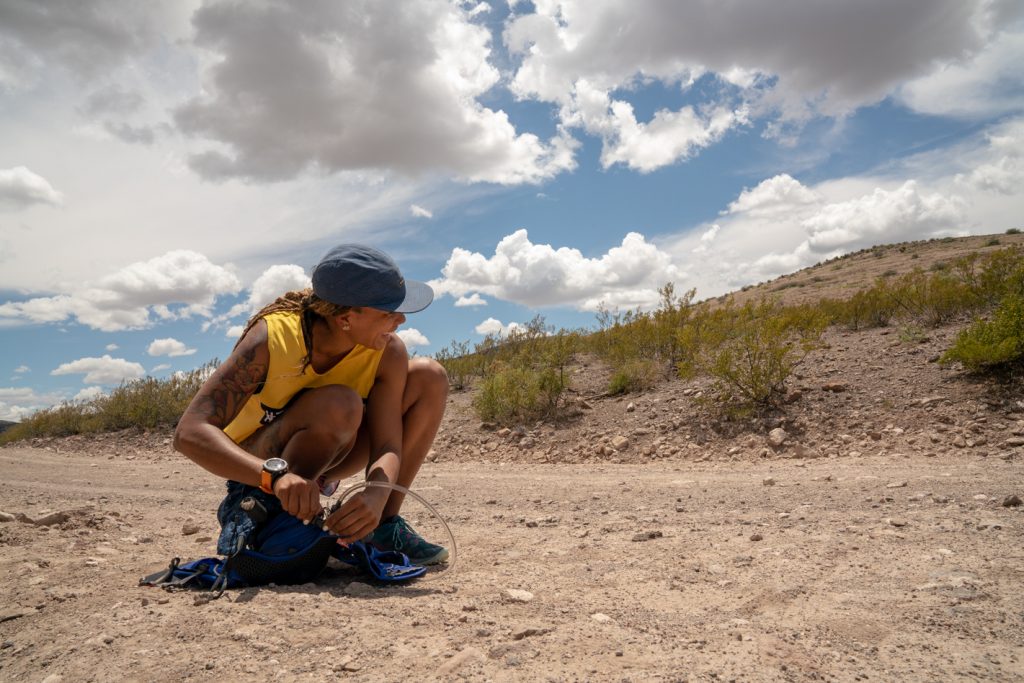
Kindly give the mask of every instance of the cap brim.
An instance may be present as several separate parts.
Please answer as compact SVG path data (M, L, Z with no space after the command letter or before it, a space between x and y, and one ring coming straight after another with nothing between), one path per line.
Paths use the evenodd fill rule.
M434 297L434 293L432 289L428 284L417 281L405 280L406 293L406 297L394 310L394 312L405 313L414 313L422 310L429 306L432 302Z

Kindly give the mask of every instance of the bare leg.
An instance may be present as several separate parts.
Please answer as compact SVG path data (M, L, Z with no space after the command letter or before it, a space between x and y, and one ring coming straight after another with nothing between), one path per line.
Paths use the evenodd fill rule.
M308 479L314 479L336 464L344 460L352 449L363 417L362 401L358 394L348 387L333 385L307 390L297 397L282 415L250 436L240 444L247 451L262 458L281 457L288 461L290 471Z
M402 402L403 424L402 455L397 483L406 488L410 488L433 442L445 410L449 383L443 367L433 359L416 358L410 360L408 376ZM370 448L368 431L365 424L360 429L355 443L347 457L330 469L325 476L330 480L343 479L365 469L368 463ZM398 514L405 496L397 491L392 491L382 515L382 519Z

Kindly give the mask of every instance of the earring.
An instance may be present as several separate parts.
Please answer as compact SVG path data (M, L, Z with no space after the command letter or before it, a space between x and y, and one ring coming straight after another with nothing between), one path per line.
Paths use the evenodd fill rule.
M342 329L346 331L350 330L350 325L346 323L342 327Z

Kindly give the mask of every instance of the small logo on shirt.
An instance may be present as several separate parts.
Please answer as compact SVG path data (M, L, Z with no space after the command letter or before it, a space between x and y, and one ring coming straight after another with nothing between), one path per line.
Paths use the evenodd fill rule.
M264 413L260 420L260 425L267 425L273 421L284 412L284 408L273 408L261 403L261 407Z

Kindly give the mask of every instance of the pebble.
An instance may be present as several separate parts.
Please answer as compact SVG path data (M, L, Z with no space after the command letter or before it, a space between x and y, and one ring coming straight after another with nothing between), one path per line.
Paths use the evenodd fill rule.
M774 478L768 477L769 478L764 478L762 481L762 485L765 486L774 486L776 482Z
M901 481L899 482L893 482L886 485L886 488L891 489L900 488L904 488L908 486L908 481Z
M16 519L15 515L8 513L0 511L0 523L4 523L11 522L15 521Z
M634 403L630 402L626 407L626 412L631 413L635 411L636 407Z
M759 533L754 533L749 537L750 541L757 542L763 540L763 535Z
M538 635L543 635L550 632L552 628L536 627L526 627L513 632L512 636L514 640L522 640L527 637Z
M611 444L612 448L616 451L622 451L628 448L630 444L630 442L628 438L622 435L618 435L612 438Z
M1003 500L1001 505L1004 507L1017 507L1022 505L1022 501L1020 497L1015 494L1011 494Z
M52 526L66 522L70 518L67 512L54 512L33 520L33 524L40 526Z
M1024 446L1024 437L1012 437L1004 440L1004 445L1008 447L1015 447Z
M788 437L788 433L782 428L775 428L770 431L768 435L768 444L774 448L779 448L785 443Z
M652 531L642 532L634 535L631 540L634 542L641 542L655 539L663 537L663 533L657 529Z
M986 501L990 498L985 494L978 494L973 496L973 500L978 501Z
M591 619L599 623L608 623L612 621L611 617L603 613L597 613L590 615Z
M503 594L514 603L526 603L531 602L534 598L534 594L526 590L516 589L506 589Z
M823 385L822 388L823 391L838 393L845 392L848 388L845 383L837 382L831 382Z
M892 526L898 528L905 527L907 524L906 520L896 518L891 518L886 521Z
M182 535L186 536L191 535L198 533L200 530L200 526L191 520L184 523L181 530Z

